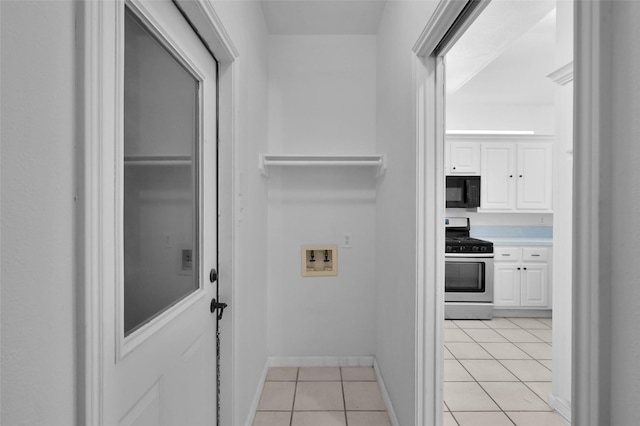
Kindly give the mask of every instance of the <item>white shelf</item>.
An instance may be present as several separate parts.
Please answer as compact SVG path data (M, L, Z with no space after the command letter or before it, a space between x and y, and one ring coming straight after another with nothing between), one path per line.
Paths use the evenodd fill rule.
M124 166L191 166L192 164L191 156L128 156L124 158Z
M386 170L386 164L384 155L299 155L287 154L283 155L267 154L260 154L259 159L259 169L261 174L265 176L269 176L268 167L307 166L362 166L377 167L377 176L383 175Z

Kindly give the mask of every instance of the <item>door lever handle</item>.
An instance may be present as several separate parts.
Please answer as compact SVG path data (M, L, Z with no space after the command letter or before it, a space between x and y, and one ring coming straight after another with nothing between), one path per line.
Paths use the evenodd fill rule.
M216 313L217 311L217 319L220 320L222 319L224 310L228 305L226 303L218 302L215 298L211 300L210 309L211 313Z

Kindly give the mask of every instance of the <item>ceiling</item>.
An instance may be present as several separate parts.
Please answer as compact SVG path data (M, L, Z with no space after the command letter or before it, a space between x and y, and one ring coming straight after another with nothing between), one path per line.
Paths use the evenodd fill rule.
M382 13L385 6L386 0L262 0L262 7L270 34L290 35L297 34L319 34L324 35L337 34L341 35L376 34Z
M555 69L555 1L515 1L492 1L477 19L446 55L446 76L448 101L454 102L544 105L552 104L554 100L553 84L546 76Z
M553 104L553 85L546 76L554 70L555 30L555 0L493 0L447 54L446 58L448 102L528 104L534 105ZM261 0L263 10L269 33L276 35L342 35L377 34L381 17L387 0Z

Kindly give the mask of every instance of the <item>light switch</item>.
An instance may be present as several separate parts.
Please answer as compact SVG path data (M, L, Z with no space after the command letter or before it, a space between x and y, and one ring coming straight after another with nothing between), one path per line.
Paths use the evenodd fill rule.
M337 245L304 245L301 250L302 258L302 275L307 277L314 276L337 276Z

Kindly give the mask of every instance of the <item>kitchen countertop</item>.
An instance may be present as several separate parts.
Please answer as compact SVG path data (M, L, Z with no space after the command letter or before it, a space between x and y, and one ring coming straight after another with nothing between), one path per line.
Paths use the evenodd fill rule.
M493 242L494 246L517 246L521 245L536 246L551 246L553 242L552 238L521 237L496 237L484 236L479 238L489 241Z

